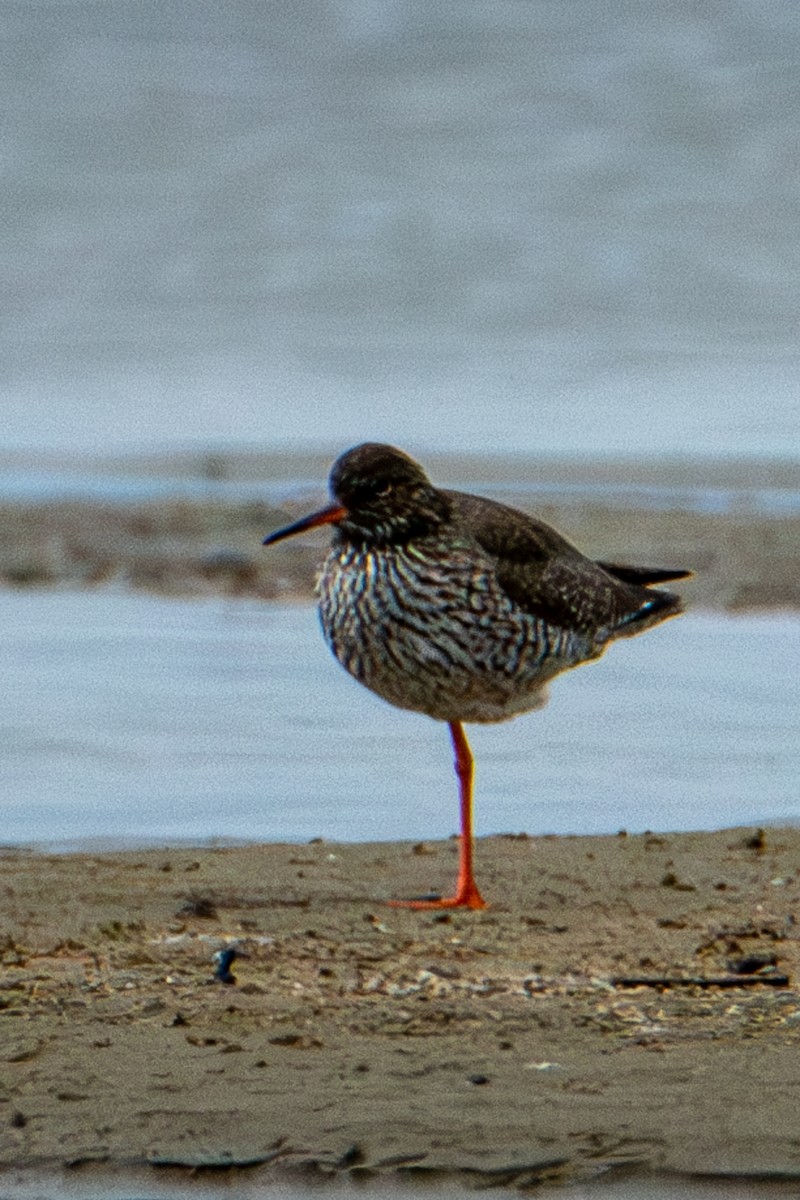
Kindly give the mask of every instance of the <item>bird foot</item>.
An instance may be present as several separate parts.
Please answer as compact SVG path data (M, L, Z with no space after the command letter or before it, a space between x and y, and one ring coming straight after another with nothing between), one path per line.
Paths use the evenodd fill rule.
M455 895L450 897L440 897L436 896L415 898L406 900L391 900L387 903L392 907L405 908L416 910L437 910L462 907L477 910L489 908L487 904L483 899L475 884L471 883L463 887L459 887Z

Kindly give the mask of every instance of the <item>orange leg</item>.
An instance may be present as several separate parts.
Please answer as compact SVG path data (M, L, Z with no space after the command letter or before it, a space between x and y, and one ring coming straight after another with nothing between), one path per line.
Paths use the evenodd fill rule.
M459 871L455 895L443 898L396 901L389 902L394 906L418 909L437 909L459 907L478 909L487 907L476 885L473 874L472 786L473 776L473 757L462 724L458 722L450 722L449 726L455 755L455 770L459 781L461 826Z

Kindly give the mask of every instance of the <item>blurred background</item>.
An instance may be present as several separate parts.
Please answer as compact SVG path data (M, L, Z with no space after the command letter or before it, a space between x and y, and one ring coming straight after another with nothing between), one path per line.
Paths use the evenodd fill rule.
M66 845L82 839L447 837L457 818L446 731L361 693L328 659L309 603L325 536L263 551L264 533L320 503L331 458L359 440L388 440L420 456L436 480L500 496L549 520L594 557L696 570L682 590L694 611L557 685L548 712L499 728L476 730L478 832L696 828L797 818L800 636L800 387L800 6L780 0L162 0L17 0L0 5L0 286L0 617L5 661L0 760L4 839Z
M111 451L209 445L337 449L366 438L392 441L415 450L530 452L561 455L797 455L800 418L797 373L800 276L800 7L777 0L663 0L272 0L27 0L0 10L2 134L2 444L8 449Z

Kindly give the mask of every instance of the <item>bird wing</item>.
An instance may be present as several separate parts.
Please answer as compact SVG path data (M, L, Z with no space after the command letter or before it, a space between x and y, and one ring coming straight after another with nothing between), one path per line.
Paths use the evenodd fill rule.
M559 628L592 634L601 628L636 631L658 614L658 619L681 609L678 598L666 592L649 592L641 585L645 580L637 575L638 568L609 568L588 558L550 526L501 503L459 492L446 492L455 516L469 531L484 551L494 559L498 582L515 604L525 611ZM641 570L654 581L658 571Z

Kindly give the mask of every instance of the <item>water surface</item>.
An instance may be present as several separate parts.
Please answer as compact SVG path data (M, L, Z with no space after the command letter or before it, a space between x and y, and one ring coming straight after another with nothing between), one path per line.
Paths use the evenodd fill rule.
M181 1184L154 1184L152 1174L133 1172L129 1181L115 1181L101 1185L71 1175L22 1177L17 1181L0 1182L0 1200L223 1200L230 1197L240 1200L352 1200L356 1197L371 1200L469 1200L476 1196L476 1188L445 1185L416 1187L387 1180L377 1184L366 1182L352 1183L319 1179L314 1186L267 1184L249 1181L246 1174L237 1171L229 1180L222 1176L212 1184L193 1177ZM789 1181L693 1179L680 1177L621 1181L613 1176L569 1187L548 1189L546 1194L556 1200L786 1200L797 1195L796 1182Z
M0 591L0 626L3 630L4 705L0 719L0 786L3 798L3 842L68 844L84 837L159 842L179 839L364 840L447 837L457 826L456 789L446 728L422 716L393 709L353 682L331 658L321 639L314 608L230 601L183 601L108 591ZM800 617L788 614L730 617L692 612L641 637L614 645L602 660L555 680L548 708L501 725L469 727L477 763L476 822L478 832L574 833L694 829L795 820L800 812L796 782L800 776Z
M800 439L796 313L800 6L759 0L705 6L690 0L653 4L597 0L340 0L190 5L176 0L5 4L0 11L0 102L4 114L2 207L4 319L0 336L2 437L11 446L96 448L231 443L341 447L370 437L416 448L574 453L796 455Z

